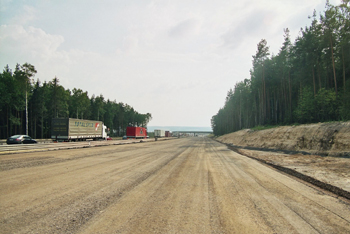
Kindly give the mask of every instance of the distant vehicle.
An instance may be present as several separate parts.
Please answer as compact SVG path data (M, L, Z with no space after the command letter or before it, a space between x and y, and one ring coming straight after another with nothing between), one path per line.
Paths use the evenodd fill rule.
M127 136L123 136L122 138L123 140L127 140L128 139Z
M147 129L143 127L138 127L128 126L126 129L126 138L129 139L146 139L147 137ZM124 140L124 137L123 138Z
M160 138L161 137L165 137L165 130L161 130L158 129L154 130L154 137Z
M165 131L165 137L171 137L171 135L170 131Z
M90 120L77 119L71 118L52 118L51 135L51 139L55 141L84 141L88 139L98 140L102 139L106 140L108 138L107 133L107 128L102 121Z
M16 135L9 137L6 142L8 144L34 144L38 142L30 137L31 136L25 135Z

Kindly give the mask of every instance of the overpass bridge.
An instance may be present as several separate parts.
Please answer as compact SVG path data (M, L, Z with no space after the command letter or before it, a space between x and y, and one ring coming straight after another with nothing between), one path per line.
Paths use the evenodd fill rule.
M198 131L194 130L194 131L185 130L185 131L178 130L176 131L172 131L172 136L190 135L196 136L203 135L208 135L214 133L211 131Z

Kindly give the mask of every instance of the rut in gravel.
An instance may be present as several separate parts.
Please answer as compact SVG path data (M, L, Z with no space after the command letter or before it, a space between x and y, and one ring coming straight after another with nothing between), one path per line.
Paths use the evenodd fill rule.
M348 203L301 182L257 161L233 152L224 145L210 139L197 137L119 146L114 146L10 155L1 155L0 162L7 166L0 173L0 233L182 233L350 233L350 207Z

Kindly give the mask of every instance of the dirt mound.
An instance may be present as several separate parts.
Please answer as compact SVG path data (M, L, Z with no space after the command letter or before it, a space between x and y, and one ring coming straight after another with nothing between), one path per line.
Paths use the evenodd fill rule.
M232 144L236 146L256 148L259 149L266 149L281 150L301 152L306 152L319 155L340 156L350 157L350 121L347 122L322 123L294 126L284 126L270 129L255 131L248 129L243 130L228 134L217 138L218 141L228 144Z

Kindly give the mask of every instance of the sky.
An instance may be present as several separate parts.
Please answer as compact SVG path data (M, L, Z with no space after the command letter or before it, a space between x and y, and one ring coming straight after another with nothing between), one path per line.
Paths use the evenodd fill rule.
M2 69L8 64L14 71L16 64L30 63L35 66L37 73L34 79L48 82L57 77L60 83L65 89L81 89L88 92L89 96L102 94L105 100L127 103L140 113L151 113L153 117L148 126L181 126L210 127L210 120L224 104L227 93L237 83L251 77L249 72L252 67L252 56L256 53L257 45L261 39L266 39L272 55L278 54L283 42L284 29L289 28L292 42L299 34L301 28L311 24L309 17L315 9L318 15L324 11L326 0L245 0L241 1L219 0L114 0L0 0L0 65ZM330 0L331 5L339 5L341 0Z

